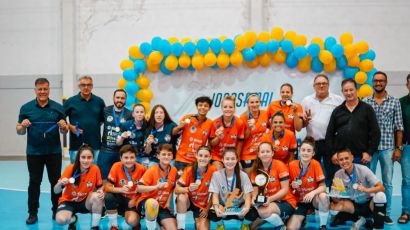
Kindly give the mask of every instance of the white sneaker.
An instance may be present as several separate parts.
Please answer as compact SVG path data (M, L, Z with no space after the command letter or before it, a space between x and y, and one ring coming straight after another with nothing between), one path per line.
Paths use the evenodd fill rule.
M366 223L366 219L364 217L360 217L357 221L353 223L351 229L349 230L358 230Z

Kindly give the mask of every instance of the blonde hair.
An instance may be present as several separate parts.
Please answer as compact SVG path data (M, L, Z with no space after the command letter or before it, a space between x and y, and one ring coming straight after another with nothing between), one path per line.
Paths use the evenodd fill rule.
M225 96L222 100L222 106L225 100L226 101L232 101L234 105L234 108L236 108L236 97L234 96Z

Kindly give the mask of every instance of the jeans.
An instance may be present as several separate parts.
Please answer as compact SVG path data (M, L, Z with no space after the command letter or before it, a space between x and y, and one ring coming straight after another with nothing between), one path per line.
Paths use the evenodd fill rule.
M372 173L376 173L377 165L378 161L380 161L381 168L382 180L385 190L385 192L387 200L387 207L386 214L389 216L391 212L391 208L392 192L393 188L392 184L393 174L394 163L392 159L394 149L389 149L385 150L379 150L373 153L372 159L370 163L370 169L374 172Z
M109 152L100 151L98 159L97 164L100 169L102 177L102 179L106 180L113 164L120 161L120 154L117 152L113 153Z
M402 195L402 212L404 212L408 214L410 214L410 145L404 145L403 151L401 155L401 161L402 183L401 191Z
M75 162L75 158L78 152L79 151L74 151L70 150L69 152L70 158L70 163L74 163ZM93 151L94 155L94 158L93 163L96 164L97 164L98 160L99 150L95 150Z
M27 155L27 164L29 175L28 198L28 212L31 214L37 215L39 206L40 188L43 176L44 166L46 166L49 182L51 187L51 191L52 211L56 211L58 204L58 200L61 194L54 194L53 188L57 182L61 174L62 160L62 153L57 154L43 155Z

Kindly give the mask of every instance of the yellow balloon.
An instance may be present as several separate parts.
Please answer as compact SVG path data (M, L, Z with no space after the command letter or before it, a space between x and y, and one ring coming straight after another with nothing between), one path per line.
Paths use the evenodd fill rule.
M266 67L268 67L270 65L271 61L272 60L270 55L267 53L265 53L261 55L258 55L257 59L261 66Z
M153 64L160 64L164 56L163 55L163 54L158 51L154 51L149 54L149 58Z
M319 59L324 65L329 64L334 60L332 53L326 50L321 50L319 54Z
M294 44L295 48L297 46L305 46L307 42L307 37L304 35L297 35L294 40L295 40Z
M134 63L130 60L128 59L124 59L126 60L122 60L120 64L120 68L123 70L130 68L133 68L134 67Z
M257 40L257 36L255 32L253 31L248 31L246 32L245 32L244 36L246 40L246 47L250 48L254 46Z
M191 62L191 60L189 56L185 54L182 54L179 58L179 64L181 68L188 68L190 66Z
M117 85L119 88L124 89L124 87L127 82L127 80L126 80L122 77L118 80Z
M194 69L199 70L203 69L204 65L204 59L203 55L199 54L195 54L192 59L192 65Z
M348 58L352 57L356 55L356 48L355 46L351 44L348 44L344 46L344 53L347 58Z
M265 42L266 43L270 40L270 36L268 32L264 31L262 32L260 32L257 39L259 41Z
M151 90L149 89L140 89L135 95L137 99L138 99L145 102L150 102L153 96L153 94Z
M336 69L336 61L334 58L333 61L332 60L329 64L325 64L324 67L325 72L329 73L333 73Z
M223 35L219 37L219 40L222 42L228 37Z
M358 96L361 98L363 98L371 96L373 93L373 89L370 85L366 84L365 84L361 86L358 91Z
M228 55L224 53L220 53L217 58L217 64L220 69L224 69L228 67L229 65L229 57Z
M304 58L299 60L298 65L297 67L300 72L305 73L309 71L310 71L311 67L311 62L312 60L310 56L309 55Z
M352 44L353 42L353 36L350 32L347 32L343 33L340 37L340 43L344 46L349 45L347 44Z
M165 63L164 63L167 70L171 71L175 71L177 69L178 65L178 61L177 57L173 55L169 55L165 60Z
M235 39L235 46L237 51L242 51L245 47L246 49L246 43L247 45L246 38L242 35L238 35Z
M210 52L206 54L204 58L204 64L209 67L211 67L215 65L217 61L217 58L215 54Z
M253 61L249 62L247 61L245 62L248 67L251 68L256 68L259 64L259 62L257 58L256 57Z
M274 27L271 32L271 37L273 40L280 41L282 40L284 32L282 28L278 27Z
M364 59L366 60L361 61L359 65L360 70L364 72L368 72L372 70L374 66L372 61L368 59Z
M130 56L136 59L141 59L145 56L140 52L140 50L138 46L133 46L129 48L129 56Z
M364 41L361 41L355 44L356 49L359 54L364 54L368 52L369 48L368 43Z
M138 84L140 88L145 89L147 89L149 87L150 83L150 81L148 77L142 75L136 79L136 83Z
M172 37L167 40L172 44L176 43L177 41L178 43L178 39L176 37Z
M236 51L235 51L231 54L230 58L230 62L233 66L237 67L241 65L243 62L243 57L241 53L242 52Z
M181 41L182 46L183 45L187 42L192 42L192 39L188 38L182 38Z
M311 42L312 43L318 44L320 47L322 51L324 48L324 43L323 39L319 37L316 37L312 39Z
M148 117L150 113L150 103L145 101L143 101L139 103L144 106L146 114L147 114Z
M280 47L277 52L273 54L273 60L278 64L283 64L286 60L286 54Z
M152 63L149 59L147 62L147 68L150 72L155 73L159 71L160 67L160 66L161 65L157 64Z
M297 34L296 33L295 31L289 30L291 31L287 31L284 36L285 41L286 40L289 40L294 41L294 38L295 40Z
M348 66L353 67L359 67L360 62L360 58L358 56L355 56L351 57L347 59L348 63Z
M354 78L357 84L364 84L366 82L367 78L367 74L364 72L360 71L355 74L355 78Z

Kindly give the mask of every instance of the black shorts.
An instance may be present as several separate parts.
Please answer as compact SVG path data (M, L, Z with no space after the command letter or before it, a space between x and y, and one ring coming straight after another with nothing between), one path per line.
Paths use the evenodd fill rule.
M169 210L165 208L159 207L159 210L157 218L157 223L161 225L161 221L168 218L175 218L175 216ZM147 200L142 200L138 205L137 209L137 213L142 217L146 216L145 215L145 204Z
M224 218L220 217L217 216L215 211L214 209L210 209L208 213L208 217L210 221L217 222L219 222L221 220L231 220L235 219L236 220L242 220L240 221L244 220L242 219L238 216L237 215L233 215L225 216Z
M354 206L354 214L358 215L359 216L368 217L372 215L372 212L370 208L370 202L371 202L370 200L364 203L357 203L353 202Z
M240 161L242 168L246 169L244 168L251 168L255 160L242 160Z
M284 220L285 220L291 216L294 212L295 209L289 203L285 201L274 201L274 202L278 207L280 211L280 215L279 216ZM250 221L254 221L258 218L260 218L259 214L256 207L254 205L245 216L245 219Z
M293 214L296 215L306 216L309 210L315 210L315 209L312 203L307 203L299 202L298 201L297 206Z
M201 210L201 209L193 204L194 203L190 202L190 206L189 206L188 210L192 211L193 213L194 218L201 218L199 217Z
M56 211L58 214L58 212L63 210L70 211L74 214L77 213L81 213L85 214L86 213L90 213L90 212L86 207L85 202L86 204L86 197L83 201L79 202L64 201L59 204Z
M129 208L128 204L130 200L130 199L120 194L112 193L106 193L105 196L105 206L107 210L113 210L117 209L117 210L120 215L122 215L127 211L132 211L136 212L136 208L135 207Z

